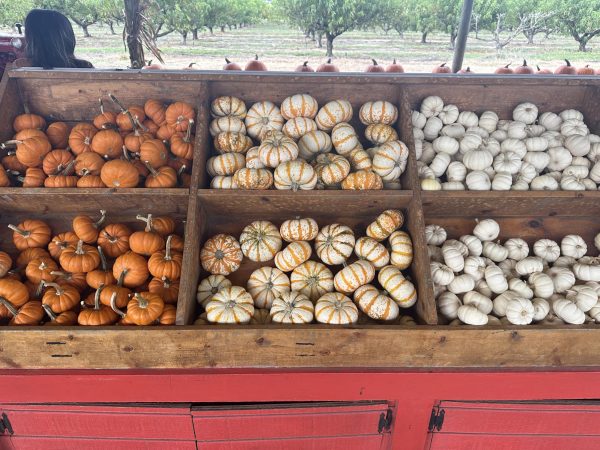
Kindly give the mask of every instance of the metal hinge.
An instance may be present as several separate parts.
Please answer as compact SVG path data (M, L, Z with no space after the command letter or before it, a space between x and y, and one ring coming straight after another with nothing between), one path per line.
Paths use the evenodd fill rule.
M384 431L388 431L390 430L393 418L393 414L391 409L388 409L386 413L381 413L380 416L378 426L378 433L382 433Z
M436 431L441 431L443 425L445 414L445 410L437 407L432 409L428 429L429 432Z
M1 417L0 418L0 434L4 434L6 430L11 435L15 434L14 433L12 426L8 417L6 413L2 413Z

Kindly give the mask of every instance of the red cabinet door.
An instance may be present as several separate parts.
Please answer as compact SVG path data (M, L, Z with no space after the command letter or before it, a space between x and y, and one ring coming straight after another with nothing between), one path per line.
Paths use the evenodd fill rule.
M195 440L189 405L163 406L159 407L130 405L79 405L28 404L26 405L0 405L0 414L4 413L10 422L12 434L5 430L4 437L10 436L14 450L42 449L47 450L94 450L98 449L125 450L161 450L165 449L182 450L196 450Z
M519 449L536 450L596 450L600 448L600 403L583 401L557 402L471 402L443 401L433 410L430 425L430 450L515 450Z
M389 448L390 427L392 411L387 402L359 402L352 403L263 404L210 407L193 407L192 412L195 432L198 442L198 449L205 450L338 450L377 450Z

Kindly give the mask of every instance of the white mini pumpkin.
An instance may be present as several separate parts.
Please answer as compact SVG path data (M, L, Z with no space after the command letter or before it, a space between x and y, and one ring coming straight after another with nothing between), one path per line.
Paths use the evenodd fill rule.
M457 315L458 319L464 323L470 325L475 325L480 326L488 324L488 316L480 311L473 305L463 305L458 308Z
M536 121L538 114L538 110L537 106L530 102L526 102L518 105L513 111L513 119L527 124L532 124Z
M317 130L317 126L315 121L309 118L303 117L297 117L287 121L282 128L282 132L287 136L295 140L301 139L301 137L309 132L315 131Z
M425 233L426 243L431 245L440 246L446 241L447 237L447 233L445 229L438 225L433 224L425 226Z
M497 128L497 126L499 119L498 115L492 111L484 111L479 118L478 126L484 129L490 133L494 132Z
M409 151L407 147L403 142L397 140L384 143L377 148L372 157L372 168L374 172L381 176L384 181L391 181L399 179L402 174L405 171L409 155Z
M327 265L339 265L345 262L348 257L352 254L355 244L355 237L353 232L348 226L337 224L332 224L324 227L320 230L315 240L315 250L318 257Z
M475 113L471 111L461 111L457 120L458 123L462 124L465 128L475 127L479 124L479 119Z
M579 309L576 304L569 300L565 299L560 299L552 302L552 308L555 314L561 319L565 322L571 324L583 324L585 321L585 316L584 312Z
M442 316L449 320L453 320L457 318L458 308L462 306L462 302L459 297L454 294L450 292L444 292L437 298L436 303L437 301L438 310Z
M431 162L429 166L433 172L436 177L441 177L446 171L451 161L451 156L446 153L438 153Z
M417 301L417 293L414 285L407 279L403 276L399 269L393 266L386 266L379 271L378 280L381 286L388 292L390 297L402 308L408 308L414 305Z
M318 178L312 166L304 160L297 159L295 160L283 162L276 167L274 174L274 184L276 189L281 190L290 190L294 191L303 190L311 190L315 188Z
M526 276L535 273L544 271L544 266L542 258L538 257L533 257L529 256L517 262L515 269L518 274L522 276Z
M477 281L483 279L485 275L486 263L485 258L478 256L470 256L465 259L464 268L464 272L472 277Z
M482 171L472 171L467 175L466 180L466 184L469 190L482 191L491 190L491 183L490 178L486 172Z
M461 272L464 268L465 261L463 256L459 249L458 250L455 246L447 245L442 248L442 252L445 264L450 268L456 273Z
M500 317L504 317L506 314L506 309L510 301L518 297L518 293L508 290L494 298L493 303L493 312L496 316Z
M508 258L508 250L500 244L493 242L484 242L483 246L483 250L482 255L490 259L495 262L499 262L504 260Z
M549 262L553 262L557 260L560 256L561 249L556 242L550 239L540 239L534 243L533 250L535 255L541 258L545 261Z
M563 293L570 289L575 284L576 280L574 273L569 269L565 267L552 267L546 272L551 278L554 285L554 289L556 293Z
M587 252L587 245L581 236L577 235L566 235L561 241L560 247L563 255L573 257L577 259L583 257Z
M423 134L426 139L431 141L438 137L443 126L443 122L437 117L429 117L423 129Z
M433 282L437 285L442 286L446 286L450 284L453 280L455 276L454 271L447 266L439 262L430 262L430 268Z
M513 184L513 178L511 174L504 172L499 172L494 175L491 186L491 189L495 191L506 191L510 190Z
M518 325L525 325L529 324L533 321L535 313L535 309L532 302L530 300L522 298L516 298L510 301L509 300L506 310L506 317L511 324Z
M525 258L529 255L529 247L526 241L522 239L518 238L511 238L505 242L504 246L508 251L508 258L513 259L511 260L519 261Z
M206 165L209 175L213 176L217 175L224 176L229 176L235 174L236 171L246 166L246 157L240 153L226 153L212 157L207 161Z
M447 287L449 291L455 294L462 294L473 290L475 286L475 282L474 278L467 274L463 274L461 275L457 275Z
M512 291L517 293L520 297L528 299L532 299L534 297L534 293L532 289L528 286L526 282L518 278L511 278L508 283L508 288Z
M354 292L354 301L358 306L360 310L372 319L388 321L395 320L399 315L399 306L388 296L380 293L378 289L371 285L367 284L360 287Z
M504 274L502 270L498 266L490 265L486 267L484 274L486 282L494 294L500 294L508 290L508 283Z
M329 131L333 129L333 127L339 123L347 122L352 118L353 112L352 105L347 100L335 100L327 103L319 110L315 118L315 120L320 130Z
M538 272L530 275L528 281L529 285L534 289L534 296L546 299L550 298L554 293L554 284L552 278L546 274Z
M553 190L558 190L559 186L558 182L550 175L542 175L534 178L531 182L530 186L532 191Z
M438 96L429 96L424 99L421 103L420 112L427 118L434 116L438 116L442 111L444 107L444 103L442 99Z
M439 114L439 118L441 119L444 124L452 124L457 121L460 112L456 105L449 104L444 106L442 110Z
M245 119L247 111L245 103L241 99L231 96L221 96L214 99L211 103L211 115L216 118L221 117L232 116L241 119Z
M270 314L273 322L278 323L304 324L312 322L314 315L314 308L313 304L306 295L296 291L289 291L274 299L270 309Z
M600 261L598 258L594 258L593 262L588 264L579 262L572 265L572 269L577 279L583 281L587 281L600 282Z
M246 128L244 124L243 120L238 117L232 116L226 116L222 117L218 117L212 120L210 124L209 129L211 136L215 136L220 133L225 132L229 132L246 134Z
M580 309L584 312L587 312L597 305L598 301L598 295L595 290L591 287L587 286L573 286L573 289L568 291L567 292L566 298L574 302L577 306Z
M538 322L544 320L548 315L550 311L550 305L545 299L541 298L533 298L532 303L534 308L534 312L533 321Z
M479 148L471 150L464 153L462 163L470 170L484 170L492 165L494 159L491 153L484 148Z
M310 260L303 263L294 269L290 276L292 290L300 292L308 296L311 301L316 302L323 294L334 291L333 274L324 264Z
M427 118L424 114L418 111L412 111L411 116L411 122L412 126L418 129L422 129L425 125Z
M290 281L286 274L277 268L269 267L262 267L252 272L247 283L247 290L254 300L254 305L258 308L270 308L274 299L279 297L283 294L290 291Z
M315 307L315 317L318 322L328 324L349 324L356 323L358 319L358 309L349 297L337 292L331 292L324 295L317 300Z
M422 179L420 183L420 186L423 191L436 191L441 190L443 189L443 185L437 180L439 179Z
M552 112L546 112L539 115L538 123L546 128L546 130L553 131L559 131L562 123L562 118L558 115Z
M310 160L314 157L320 154L329 153L332 149L332 141L329 135L325 132L320 130L312 131L305 134L300 138L297 144L299 149L299 156L306 160Z
M463 299L463 304L475 306L478 310L487 315L491 313L493 309L493 304L491 299L475 291L471 291L464 294Z

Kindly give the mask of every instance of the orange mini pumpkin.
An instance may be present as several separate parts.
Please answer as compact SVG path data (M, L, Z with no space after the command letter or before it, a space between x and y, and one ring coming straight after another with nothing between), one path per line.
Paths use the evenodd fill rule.
M2 298L0 298L0 302L8 311L12 318L9 323L9 325L27 325L29 326L38 325L44 316L44 314L41 302L37 301L30 301L26 303L19 308L18 309Z
M169 235L175 231L176 224L174 220L170 217L166 216L159 216L155 217L150 214L145 217L140 215L136 217L138 221L139 220L146 222L146 227L164 237ZM178 250L172 247L172 250Z
M59 314L55 314L48 305L42 305L45 313L49 317L50 321L48 321L43 325L52 326L71 326L77 324L77 312L73 311L65 311Z
M97 129L91 124L82 123L77 125L72 129L68 140L68 144L71 150L77 155L82 153L91 151L91 146L92 140L96 133L97 133Z
M162 313L157 320L157 324L165 326L175 325L176 321L176 307L171 304L164 304L164 308Z
M172 281L166 278L158 279L160 278L154 278L149 282L148 289L150 292L158 294L167 304L176 304L178 299L179 290L180 286L179 281L180 280Z
M28 248L37 247L45 247L50 242L51 236L51 231L49 226L44 222L40 220L26 220L17 226L11 224L7 226L13 231L13 241L15 246L18 250L22 251Z
M56 175L60 174L65 175L70 175L73 173L74 159L73 155L69 151L58 149L49 152L44 158L42 164L42 169L46 175Z
M166 109L164 103L158 100L150 99L146 101L144 107L144 111L147 117L157 124L162 125L165 121L166 115Z
M106 186L102 181L101 176L93 175L85 175L77 180L77 188L105 188Z
M140 148L143 143L154 138L152 134L148 132L140 131L137 127L133 132L126 135L124 139L124 144L127 150L136 153L140 151Z
M132 299L127 306L127 312L126 314L119 310L112 301L111 308L122 317L126 316L129 321L134 324L143 326L150 325L156 321L163 312L165 304L163 300L156 294L149 292L143 292L139 293L135 293Z
M38 129L24 129L15 134L13 140L22 140L34 137L39 137L48 139L47 138L47 134L42 131Z
M21 269L25 267L31 260L44 257L50 258L51 256L46 249L38 247L28 248L22 251L18 256L16 262L16 266Z
M101 286L94 294L94 304L93 308L85 308L81 310L78 316L78 324L84 326L102 326L114 324L118 319L117 315L111 308L100 303L100 295L102 288Z
M68 232L61 233L53 237L51 241L48 245L48 250L53 259L58 259L63 250L70 246L76 245L79 239L75 233L70 231L66 231Z
M96 116L93 121L94 126L98 129L103 129L116 128L116 113L109 111L105 111L103 102L101 98L99 100L100 114Z
M102 130L94 135L90 146L91 150L106 159L113 159L117 158L122 154L123 144L123 139L117 131L113 130Z
M49 287L44 293L42 299L42 304L49 306L53 313L60 313L71 309L80 303L80 293L73 285L61 285L54 283L43 283L44 287Z
M150 214L146 216L137 215L136 218L138 220L144 221L146 224L144 231L137 231L131 234L129 238L129 245L132 251L142 255L149 256L165 248L165 241L161 235L153 230L152 225L152 215Z
M117 279L122 278L123 285L127 287L134 288L143 284L147 279L149 275L146 258L136 253L130 251L118 257L115 261L113 267L113 276Z
M102 168L100 174L102 181L107 187L114 188L133 188L137 186L139 182L139 174L136 168L131 162L123 160L113 160L105 163Z
M46 127L46 123L45 119L41 116L34 114L21 114L16 117L13 122L13 129L17 132L26 129L43 129Z
M176 156L182 158L189 159L193 159L194 144L191 138L191 132L193 124L193 120L190 120L190 125L189 125L185 134L177 133L173 134L170 140L170 148L172 153Z
M44 257L42 258L34 259L27 264L25 271L26 278L35 285L38 285L41 281L48 282L55 281L53 280L57 277L51 273L59 269L55 261L50 258Z
M16 144L16 156L20 163L27 167L41 167L45 156L51 151L51 145L46 137L33 136L22 140L9 141L5 144Z
M56 270L50 273L56 277L54 282L62 286L65 285L70 285L76 288L80 293L87 289L88 287L86 280L86 274L82 272L76 273L61 271Z
M21 163L20 163L16 156L14 152L10 152L2 158L1 162L3 167L7 170L22 173L28 168Z
M6 278L2 278L0 281L0 298L6 300L8 303L17 308L25 304L29 299L29 293L25 284L17 280ZM0 318L10 317L9 310L2 304L0 304Z
M59 261L64 270L71 272L89 272L95 269L100 263L100 257L96 248L89 245L84 245L83 241L79 240L76 246L70 246L63 250L59 258Z
M72 227L73 231L77 236L80 239L85 243L91 244L97 241L99 233L99 229L106 220L106 210L100 210L101 217L95 222L90 216L85 215L77 216L72 220Z
M171 280L176 280L180 278L182 268L183 256L180 252L171 252L171 236L168 236L166 243L166 247L164 251L157 252L151 255L148 261L148 268L151 275L158 278L167 278Z
M101 262L99 270L98 268L86 273L86 282L91 288L96 289L102 285L110 285L115 283L116 281L111 270L108 269L108 264L101 247L99 246L97 247Z
M176 131L186 131L189 126L194 123L195 115L194 108L190 104L183 102L175 102L167 107L165 115L166 123L174 127Z
M162 141L158 139L149 139L142 143L139 150L139 156L141 161L149 164L152 168L157 169L167 164L168 156L168 151Z
M133 232L125 225L123 224L110 224L100 231L97 243L108 257L115 258L125 253L129 250L129 238Z
M69 125L64 122L54 122L47 126L46 134L53 148L62 149L66 148L68 144L68 138L70 133L70 129Z
M55 175L57 176L53 176L47 177L44 181L44 187L51 188L67 188L76 187L77 185L78 178L75 176Z
M157 169L152 168L149 164L147 167L150 172L145 181L145 187L150 188L173 188L177 186L178 179L177 172L171 167L167 166L163 166Z
M0 187L9 187L11 184L11 182L5 169L5 168L0 165Z
M129 301L132 294L131 290L118 284L111 284L104 286L100 295L100 302L107 306L111 306L111 301L114 296L114 302L117 307L120 308L126 307Z
M39 168L27 168L24 176L18 176L17 179L22 183L22 187L29 188L34 188L44 186L47 177L43 170Z
M12 258L6 252L0 251L0 278L4 277L9 271L11 269L12 265Z

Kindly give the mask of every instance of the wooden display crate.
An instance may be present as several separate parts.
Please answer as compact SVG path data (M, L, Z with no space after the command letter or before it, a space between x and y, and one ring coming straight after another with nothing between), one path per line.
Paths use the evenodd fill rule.
M0 368L247 368L254 367L437 368L548 367L556 365L586 367L597 365L600 340L594 326L455 328L438 326L424 238L425 221L446 224L456 233L471 225L473 217L505 217L507 235L525 225L529 236L558 236L565 230L581 232L588 240L597 227L600 199L599 192L434 192L420 192L409 113L425 96L435 94L464 108L480 111L493 108L505 116L521 101L533 101L543 110L582 109L592 131L600 132L600 81L592 77L538 77L369 75L359 74L313 74L193 72L84 71L72 70L18 70L7 73L0 86L0 139L9 138L12 120L25 103L35 112L59 119L78 120L91 118L99 93L113 92L127 103L153 97L191 101L198 113L191 189L67 190L0 188L0 214L2 222L17 221L32 216L64 221L77 212L95 212L102 205L122 211L121 218L140 212L167 213L186 221L186 244L177 318L180 327L27 328L3 327L0 331ZM420 292L416 312L422 326L413 327L390 325L321 326L189 326L196 316L196 287L200 277L199 250L203 240L219 231L237 233L251 220L262 219L277 222L303 214L314 216L321 225L335 221L362 228L380 212L391 207L404 210L416 250L411 275ZM290 94L306 92L323 101L347 97L357 110L364 101L386 99L398 105L400 114L397 130L412 152L402 183L404 190L360 192L328 191L297 192L268 191L254 192L209 190L205 164L213 145L208 132L210 100L219 95L237 95L248 103L266 99L278 102ZM244 282L253 266L246 263L234 280Z

